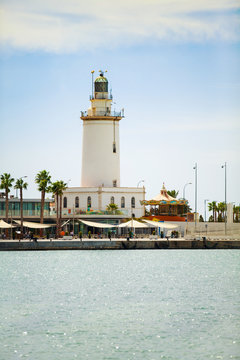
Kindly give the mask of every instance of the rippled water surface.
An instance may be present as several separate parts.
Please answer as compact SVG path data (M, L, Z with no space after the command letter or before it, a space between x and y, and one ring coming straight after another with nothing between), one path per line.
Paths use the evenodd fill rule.
M160 359L177 360L240 359L240 313L240 252L236 250L186 250L158 250L148 251L88 251L0 252L0 275L1 288L0 331L0 359L5 360L26 358L31 360L114 359Z

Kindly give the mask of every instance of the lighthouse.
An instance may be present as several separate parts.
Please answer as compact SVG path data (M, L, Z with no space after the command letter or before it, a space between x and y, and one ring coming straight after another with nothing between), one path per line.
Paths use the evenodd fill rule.
M81 112L81 118L83 122L82 147L82 161L81 184L82 187L120 187L120 159L119 136L119 122L123 117L123 113L121 112L112 111L112 96L109 92L108 85L108 81L102 70L94 82L92 77L92 94L90 97L90 107L87 111Z
M145 187L122 187L120 183L120 161L119 128L120 121L124 117L123 110L120 112L112 111L112 105L113 101L111 91L109 92L108 81L103 71L94 79L94 71L92 71L92 93L90 96L90 108L86 111L81 111L81 119L83 123L82 132L82 156L81 179L81 186L68 187L63 193L62 200L62 207L63 215L70 214L74 219L81 218L106 222L111 221L114 219L118 221L127 217L140 217L144 215L144 207L141 203L145 198ZM107 210L112 203L117 210L114 212Z

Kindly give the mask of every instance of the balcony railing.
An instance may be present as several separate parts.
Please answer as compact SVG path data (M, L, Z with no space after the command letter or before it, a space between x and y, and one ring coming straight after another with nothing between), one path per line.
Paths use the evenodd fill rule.
M67 209L63 209L62 211L62 215L65 217L68 216L70 217L75 216L88 215L86 216L97 215L121 215L128 216L128 211L125 209L119 209L114 211L100 210L89 210Z
M94 95L90 95L89 98L90 96L90 100L99 99L108 99L112 100L113 98L112 94L108 95L101 94L103 95L98 94L96 98Z
M91 216L94 215L123 215L127 217L129 212L125 209L119 209L115 211L97 210L91 210L69 209L63 209L62 212L62 216L65 217L71 217L75 216L77 217L83 215ZM23 210L23 218L29 218L33 217L36 218L40 218L40 210ZM12 218L20 218L21 215L20 210L13 210L9 212L8 216L9 220ZM56 211L52 210L51 211L47 210L44 210L44 217L48 218L51 217L56 217ZM5 210L0 210L0 218L5 218L6 213Z
M124 117L123 113L122 111L118 112L114 111L97 111L92 114L93 115L88 115L88 111L81 111L81 117L86 117L90 116L88 117L95 116L104 116L108 117L106 116L115 117Z
M40 210L23 210L23 217L40 217ZM21 215L20 209L16 209L18 210L13 210L8 212L8 216L9 220L11 217L20 217ZM49 217L53 213L48 210L44 210L44 217ZM5 217L6 215L6 211L4 210L0 210L0 217Z

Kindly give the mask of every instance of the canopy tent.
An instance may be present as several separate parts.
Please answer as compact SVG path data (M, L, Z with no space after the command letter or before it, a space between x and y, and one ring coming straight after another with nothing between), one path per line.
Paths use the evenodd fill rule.
M149 220L144 220L144 219L142 220L152 226L161 228L170 229L174 229L178 227L180 225L166 223L162 222L153 221Z
M117 225L115 225L104 223L99 223L90 221L80 220L79 221L88 226L100 228L110 228L117 227Z
M62 227L66 225L70 222L70 219L66 221L60 226Z
M0 220L0 228L13 228L16 226L6 223L8 222L6 222L2 220Z
M45 224L30 222L23 221L23 226L26 227L30 228L39 229L49 228L53 226L56 226L56 224ZM17 220L15 220L13 221L20 225L21 225L21 221Z
M145 228L149 227L145 224L132 219L130 221L123 223L117 226L120 228L126 227L137 228Z

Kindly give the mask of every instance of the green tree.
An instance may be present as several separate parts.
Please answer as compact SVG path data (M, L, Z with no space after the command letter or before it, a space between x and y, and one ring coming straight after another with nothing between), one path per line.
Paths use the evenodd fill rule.
M11 188L14 181L14 178L11 178L11 175L7 173L5 173L1 175L1 179L0 188L5 190L5 212L6 222L8 222L9 202L9 200L8 196ZM6 229L6 237L8 237L8 229Z
M238 206L234 205L233 208L233 221L235 222L239 222L240 214L240 206Z
M62 213L62 201L63 191L67 189L67 183L64 183L61 179L59 182L59 198L60 206L59 219L60 227L61 229Z
M51 176L48 171L44 170L42 170L36 175L35 179L35 183L38 184L38 189L41 193L41 202L40 219L40 223L43 223L44 213L45 195L47 193L51 191L50 187L51 181ZM41 228L40 233L41 237L42 236L43 232Z
M28 184L21 178L19 179L17 179L14 187L16 189L20 189L20 209L21 225L21 234L23 234L23 189L27 189Z
M208 210L213 212L213 220L215 223L216 219L216 214L217 206L216 201L212 201L211 203L208 203Z
M210 216L208 221L210 222L214 222L213 216L212 215Z
M173 198L177 198L177 197L179 193L179 189L178 191L174 190L168 190L167 193L169 195L173 197Z
M220 204L219 202L217 206L218 214L219 214L218 217L218 221L220 222L224 221L225 217L225 212L226 206L224 202L220 202Z
M108 206L107 204L106 210L114 214L118 211L118 206L116 204L112 203L111 202Z
M61 190L61 188L60 181L56 181L52 183L49 190L51 191L55 199L56 207L56 236L59 237L60 229L60 223L59 218L60 220L59 211L59 201Z

